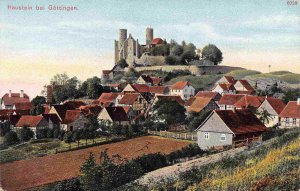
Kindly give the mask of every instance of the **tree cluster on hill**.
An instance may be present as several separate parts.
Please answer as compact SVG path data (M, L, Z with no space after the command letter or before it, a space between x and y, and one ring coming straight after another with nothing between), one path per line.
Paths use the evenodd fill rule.
M59 103L64 101L68 99L74 99L82 97L87 97L91 99L95 99L99 97L103 92L108 92L112 91L110 88L102 86L101 83L101 79L95 76L96 77L89 78L81 83L76 76L71 78L65 73L63 74L57 74L51 79L50 83L55 87L53 91L53 95L55 103Z
M165 54L165 55L169 55L165 58L165 63L168 65L177 65L184 64L184 65L193 60L195 60L199 59L199 58L195 51L196 50L196 46L192 43L185 44L187 43L184 41L183 40L181 45L176 42L177 41L171 40L170 44L168 44L169 52L169 54Z
M202 50L201 53L202 54L202 58L207 59L213 62L214 62L215 65L217 65L222 62L223 58L221 50L215 45L211 44L206 45Z

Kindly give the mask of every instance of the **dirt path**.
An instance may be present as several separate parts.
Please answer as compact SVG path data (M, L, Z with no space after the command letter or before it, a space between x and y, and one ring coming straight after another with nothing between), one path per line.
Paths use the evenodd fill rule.
M204 157L192 160L174 165L162 168L148 173L142 177L135 181L138 181L136 182L142 185L146 185L150 186L162 181L162 180L173 179L179 178L180 173L188 171L195 167L199 168L200 167L204 165L205 165L219 161L224 158L240 153L246 150L248 148L246 147L241 147L219 153Z

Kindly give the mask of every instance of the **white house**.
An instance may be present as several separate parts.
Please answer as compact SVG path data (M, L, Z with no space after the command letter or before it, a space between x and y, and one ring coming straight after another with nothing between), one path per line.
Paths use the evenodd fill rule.
M300 98L298 98L297 101L290 101L283 110L280 114L279 116L281 121L281 128L287 128L300 127Z
M194 96L195 94L195 88L192 86L191 86L189 82L185 81L179 81L181 82L177 82L170 87L170 91L169 93L170 95L179 96L184 100L188 100L189 98Z
M211 91L213 92L217 92L222 95L227 94L236 94L236 90L233 84L229 83L221 83L217 84L213 87Z
M268 127L273 127L278 125L280 121L279 119L279 115L282 111L286 105L286 103L285 105L281 99L279 99L271 97L267 97L263 102L258 109L258 111L263 112L261 111L266 110L270 115L269 123L268 124L264 124Z

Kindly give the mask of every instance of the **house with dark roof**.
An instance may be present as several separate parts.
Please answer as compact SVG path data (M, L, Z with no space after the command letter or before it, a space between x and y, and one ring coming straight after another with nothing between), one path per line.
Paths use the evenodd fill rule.
M278 126L280 121L279 115L285 107L286 105L281 99L270 97L266 97L266 98L260 106L259 105L258 111L261 112L264 110L266 110L270 115L269 123L265 124L267 127L271 127Z
M170 91L169 94L173 96L180 96L183 100L187 100L189 99L195 95L195 88L193 86L192 87L188 81L180 81L175 83L169 87Z
M220 110L231 110L235 107L234 104L246 95L238 94L224 94L219 101L218 104L220 108Z
M66 113L67 110L73 110L77 109L75 108L71 105L67 105L55 104L54 106L53 104L48 112L48 114L56 114L62 122L64 120Z
M142 94L138 93L128 93L124 95L123 95L119 102L118 101L118 106L128 106L132 107L132 109L137 113L135 114L145 113L145 112L149 105L148 101L144 98Z
M9 89L9 93L4 94L2 98L1 99L1 105L0 109L14 109L15 105L17 104L17 105L21 103L30 103L29 96L22 90L21 89L20 93L12 93L11 89L10 91Z
M219 83L217 84L213 87L211 91L213 92L217 92L222 95L227 94L236 94L236 90L233 84L231 83Z
M255 93L255 89L251 86L247 80L237 80L234 85L235 90L236 88L237 94L247 94L251 95L251 94Z
M43 116L39 115L37 116L23 115L19 120L16 125L16 128L21 128L25 126L26 126L31 129L34 133L36 136L36 131L39 129L45 129L49 128L49 123Z
M185 101L180 97L182 96L170 95L159 95L155 97L153 103L154 105L157 101L162 100L170 100L175 101L180 104L180 105L185 106Z
M150 86L158 86L162 84L162 79L159 77L151 77L147 75L142 75L137 79L136 83L139 84L146 84Z
M280 118L280 126L281 128L285 128L300 127L300 98L298 98L297 101L291 101L286 105L282 111L279 116Z
M116 123L122 125L129 125L130 123L130 121L124 108L125 107L118 106L115 106L111 107L107 107L103 108L101 112L99 114L97 118L101 121L105 123Z
M225 84L223 83L229 84L233 84L237 81L233 78L235 77L229 76L224 76L215 83L217 84Z
M150 92L149 86L146 84L127 84L127 86L123 89L122 93L124 94L131 93L138 93L142 94L144 98L148 101L151 101L149 100L153 99L153 95Z
M61 121L57 115L55 114L42 114L43 117L48 121L49 125L49 129L60 129Z
M250 142L261 141L261 134L267 130L265 125L261 123L259 119L248 109L244 109L242 110L216 110L211 113L200 126L196 129L197 135L197 143L201 149L208 149L216 147L233 146L237 146L246 144Z
M214 110L219 109L219 108L215 101L211 98L199 97L195 97L195 99L190 106L187 107L187 111L188 113L192 112L196 112L198 113L202 111L210 111Z
M87 117L84 115L82 111L78 110L67 110L65 114L65 116L62 122L61 123L61 128L66 131L71 131L84 128L87 127L88 121Z

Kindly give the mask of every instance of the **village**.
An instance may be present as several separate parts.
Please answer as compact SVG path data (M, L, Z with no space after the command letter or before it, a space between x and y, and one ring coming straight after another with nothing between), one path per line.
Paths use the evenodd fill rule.
M256 144L261 145L266 144L264 138L266 134L273 134L273 138L277 137L277 132L288 132L300 128L300 99L297 93L292 99L287 98L287 92L279 91L278 82L266 90L273 91L271 95L258 88L258 83L251 84L247 79L231 76L229 71L223 71L222 67L217 66L221 60L200 54L192 44L179 44L173 42L174 51L181 47L184 51L177 55L171 51L167 54L161 47L167 47L171 44L160 38L153 38L153 28L146 28L146 45L140 45L138 40L127 34L126 28L120 30L119 41L115 41L115 64L111 70L103 70L100 77L94 77L81 84L80 88L76 90L76 85L68 89L65 85L74 78L67 78L65 73L56 75L44 89L44 95L30 98L23 89L18 92L7 91L0 99L1 149L3 154L7 151L14 153L19 148L26 148L32 144L44 143L44 148L35 153L30 150L23 156L19 158L7 152L1 160L2 164L15 168L14 164L20 161L42 160L50 157L63 157L74 152L84 152L70 160L70 166L66 167L58 162L66 159L51 159L53 163L52 168L61 171L64 167L73 172L69 176L61 172L60 176L52 177L56 171L50 172L43 181L37 181L28 185L29 180L20 180L17 184L11 183L12 179L7 178L0 183L10 190L22 190L72 178L79 176L78 170L83 161L89 157L88 152L93 151L97 155L107 150L110 156L119 155L128 159L159 153L163 153L166 161L163 165L143 170L144 173L183 161L187 161L222 152L236 152L235 149L248 148ZM212 83L199 88L199 83L187 80L169 81L179 76L191 76L195 79L214 76ZM77 90L76 96L67 96L65 94ZM41 173L39 169L47 167L43 166L35 169L34 173ZM54 147L47 147L48 143L58 144ZM137 151L135 145L141 144L141 148ZM127 181L127 183L138 178L140 175ZM175 71L176 66L184 67ZM95 87L87 90L93 83ZM174 154L181 149L181 154ZM143 167L145 162L139 161ZM207 45L218 50L215 46ZM162 67L157 70L155 66Z

